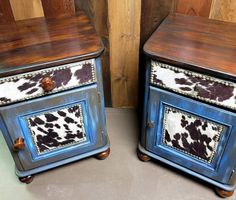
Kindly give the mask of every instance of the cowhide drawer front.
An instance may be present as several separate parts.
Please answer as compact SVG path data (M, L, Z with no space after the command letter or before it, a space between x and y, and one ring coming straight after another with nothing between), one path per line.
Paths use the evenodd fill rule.
M49 93L53 93L81 86L90 84L96 82L95 65L95 59L89 60L67 64L50 68L44 70L34 71L29 73L25 73L21 74L0 79L0 105L4 105L28 99L45 95ZM48 77L52 80L54 87L50 92L45 92L43 88L41 83L43 79Z
M217 105L236 110L236 83L231 82L194 72L176 67L166 64L151 60L151 65L151 81L150 79L151 84L159 87L168 89L178 93L193 97L194 98Z

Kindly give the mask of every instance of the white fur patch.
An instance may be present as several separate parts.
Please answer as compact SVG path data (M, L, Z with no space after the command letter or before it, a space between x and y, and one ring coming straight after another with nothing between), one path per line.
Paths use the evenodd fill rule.
M81 105L77 105L69 108L65 108L61 110L48 113L41 114L33 117L28 118L28 122L31 134L32 134L32 138L36 147L38 154L40 154L60 148L66 147L84 142L87 140L84 126L82 108L81 110Z
M157 85L163 88L166 88L181 94L187 95L204 101L219 105L236 110L236 84L232 82L223 80L205 75L193 72L175 67L155 61L151 61L151 84ZM232 94L224 94L223 93L232 89ZM182 83L179 82L182 81ZM219 86L214 86L217 85Z

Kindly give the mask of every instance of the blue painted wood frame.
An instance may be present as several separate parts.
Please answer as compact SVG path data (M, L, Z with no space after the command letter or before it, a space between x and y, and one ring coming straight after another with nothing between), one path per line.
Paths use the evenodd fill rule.
M236 141L236 126L233 125L236 124L236 114L225 110L221 109L187 98L158 88L150 87L150 92L148 104L148 114L147 121L154 121L155 127L153 128L147 129L146 135L147 137L146 146L148 150L160 156L203 175L210 178L223 183L228 183L235 166L235 160L236 146L234 141ZM162 135L164 112L166 106L171 107L208 120L224 126L224 129L220 138L218 147L213 160L211 164L200 160L189 155L169 147L162 143Z
M102 68L100 58L96 58L96 69L97 83L75 89L74 89L44 97L38 98L32 100L6 106L0 108L1 118L1 122L0 124L2 132L14 159L16 164L16 171L19 176L25 176L33 174L59 166L89 156L105 151L109 146L109 140L107 136L105 114L102 80ZM89 139L85 142L80 144L67 147L43 154L39 156L36 152L35 148L29 135L29 129L26 122L26 118L37 113L38 114L47 111L52 111L62 109L66 107L75 105L77 104L81 104L84 115L84 119L85 129ZM18 137L22 137L26 138L26 149L17 153L12 150L14 140Z
M147 106L149 95L149 79L151 72L151 61L150 59L146 59L147 67L146 65L145 74L145 85L144 92L145 90L143 104L142 123L142 128L141 132L140 141L141 145L145 147L146 143L146 133L147 115L148 111Z

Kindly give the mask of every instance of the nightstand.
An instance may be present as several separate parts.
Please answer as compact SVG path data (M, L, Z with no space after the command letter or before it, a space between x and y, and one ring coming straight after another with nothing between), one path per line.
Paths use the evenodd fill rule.
M171 14L162 23L146 43L144 47L144 51L147 56L146 76L142 132L139 147L138 155L141 160L147 161L151 158L154 158L214 185L218 194L223 197L231 196L235 188L236 174L236 112L236 24L224 22L197 17L186 16L177 14Z
M88 19L83 12L79 12L77 16L61 18L57 18L48 20L41 18L19 21L13 24L0 25L0 126L2 132L16 165L16 173L19 177L20 181L28 183L32 181L34 174L90 156L95 155L101 159L105 159L110 153L109 142L106 129L102 77L102 69L100 56L104 48L100 39L91 25Z

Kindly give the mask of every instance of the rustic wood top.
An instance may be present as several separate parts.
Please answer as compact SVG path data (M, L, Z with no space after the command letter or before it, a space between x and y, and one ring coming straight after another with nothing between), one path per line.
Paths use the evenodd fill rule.
M230 23L198 17L188 16L177 14L170 14L163 22L146 43L144 47L144 52L153 58L163 61L180 65L186 68L190 67L199 70L199 71L206 70L210 73L215 73L220 74L228 78L235 80L236 74L236 24Z
M32 70L45 68L53 64L63 63L99 56L103 50L103 46L93 27L90 23L88 18L84 14L83 12L78 12L77 16L50 19L40 18L25 20L9 24L0 25L0 77L11 75Z

